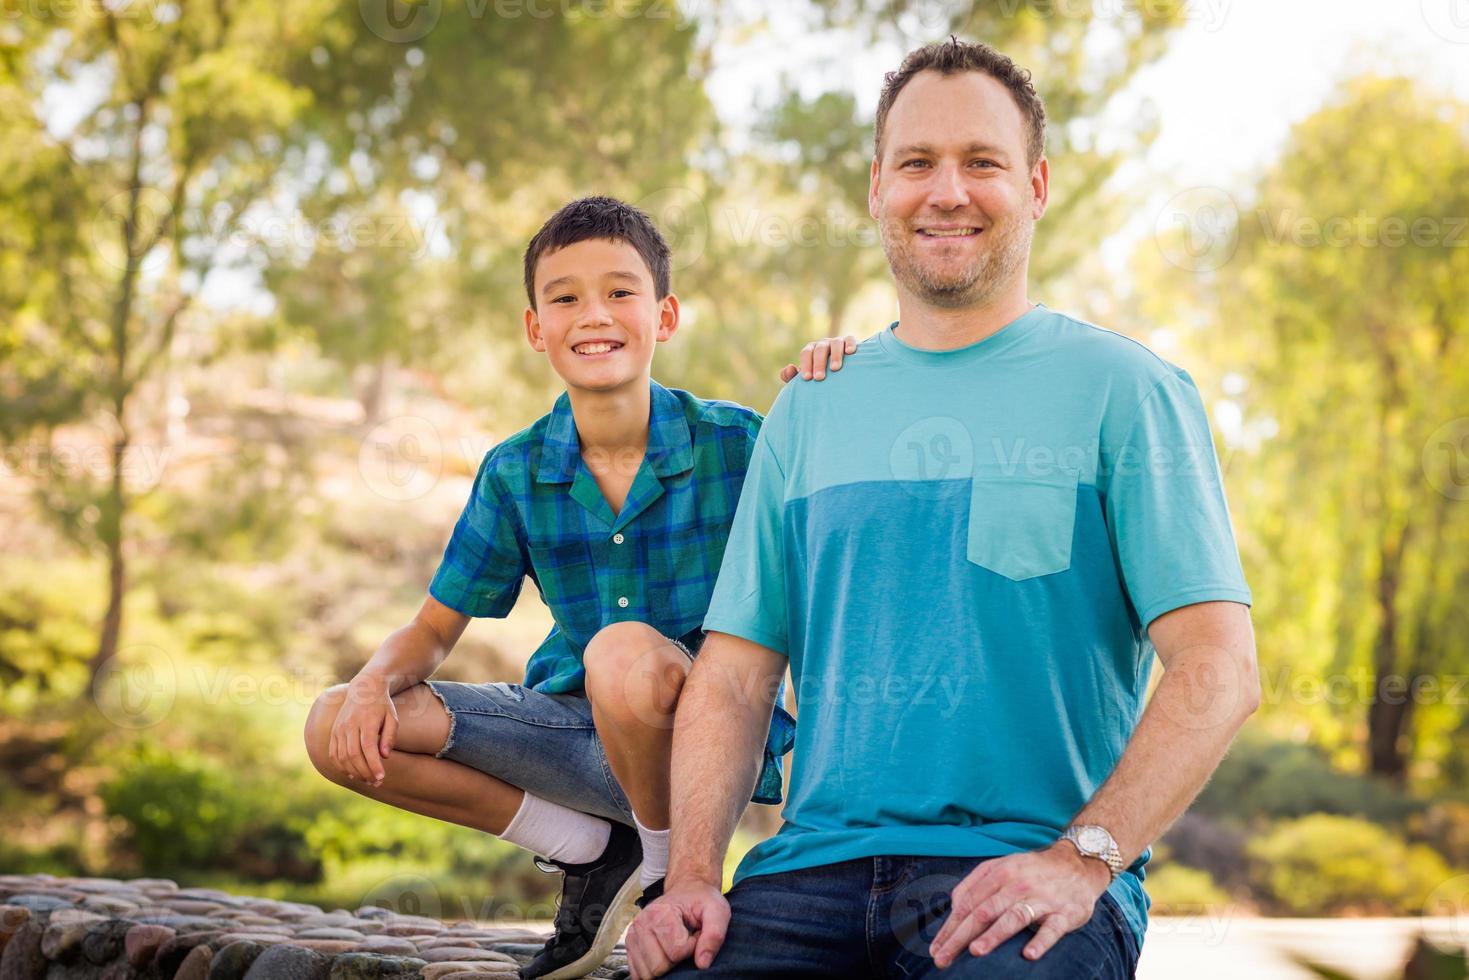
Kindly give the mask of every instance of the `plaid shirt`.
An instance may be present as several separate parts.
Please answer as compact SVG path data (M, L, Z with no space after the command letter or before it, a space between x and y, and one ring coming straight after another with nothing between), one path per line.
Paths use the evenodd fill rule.
M483 460L468 501L428 590L436 600L468 616L504 618L515 604L527 574L534 581L556 624L528 662L525 685L545 693L571 693L584 689L583 651L595 633L613 622L638 621L682 642L695 653L703 638L702 628L762 415L731 402L703 400L652 381L647 449L620 512L614 515L582 458L569 396L563 392L548 415L496 446ZM778 693L753 803L780 803L782 792L781 758L794 742L794 720L781 706L784 684Z

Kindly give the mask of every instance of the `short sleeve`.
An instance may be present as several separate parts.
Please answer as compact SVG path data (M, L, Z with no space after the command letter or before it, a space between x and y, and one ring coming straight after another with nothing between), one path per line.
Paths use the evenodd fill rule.
M1181 370L1161 380L1144 398L1121 441L1109 452L1106 497L1107 521L1128 594L1144 628L1164 612L1206 600L1251 603L1230 521L1219 466L1202 398L1189 375Z
M492 451L482 461L468 501L456 524L438 568L430 583L429 594L445 605L468 616L501 618L507 616L518 598L529 564L517 531L516 514L494 476L494 455Z
M737 635L785 655L787 651L787 595L785 585L784 513L785 471L772 442L775 414L774 409L754 440L747 471L703 629Z

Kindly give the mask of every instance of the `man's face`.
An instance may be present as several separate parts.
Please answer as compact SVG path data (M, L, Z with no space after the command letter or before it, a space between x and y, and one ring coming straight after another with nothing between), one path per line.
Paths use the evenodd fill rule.
M569 387L603 392L647 380L656 344L671 338L678 325L678 300L671 294L659 301L648 265L628 242L589 238L540 257L534 273L537 307L525 309L526 336L534 349L547 353L553 368Z
M873 160L868 207L879 226L881 241L897 281L911 293L933 307L953 309L980 306L1026 273L1034 221L1044 213L1048 174L1044 158L1032 169L1026 164L1026 121L1010 93L1000 82L979 72L963 72L948 76L922 70L899 92L886 120L881 159Z

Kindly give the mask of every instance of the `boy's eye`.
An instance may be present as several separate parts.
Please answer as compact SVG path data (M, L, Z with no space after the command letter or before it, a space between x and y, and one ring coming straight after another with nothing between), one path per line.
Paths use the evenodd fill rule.
M633 295L632 291L625 289L617 289L619 290L614 290L612 294L614 297L620 294L629 296Z
M569 295L568 295L562 295L550 301L553 303L560 303L563 301L567 301L572 300L575 298Z

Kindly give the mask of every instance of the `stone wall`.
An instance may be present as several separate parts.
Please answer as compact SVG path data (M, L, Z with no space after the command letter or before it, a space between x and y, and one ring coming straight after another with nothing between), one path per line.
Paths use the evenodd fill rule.
M0 875L0 980L342 980L379 980L422 977L426 980L472 980L514 977L549 935L518 927L491 927L468 921L450 923L369 906L349 911L194 888L182 889L167 879L64 878L47 875ZM625 957L620 946L593 977L626 978Z

